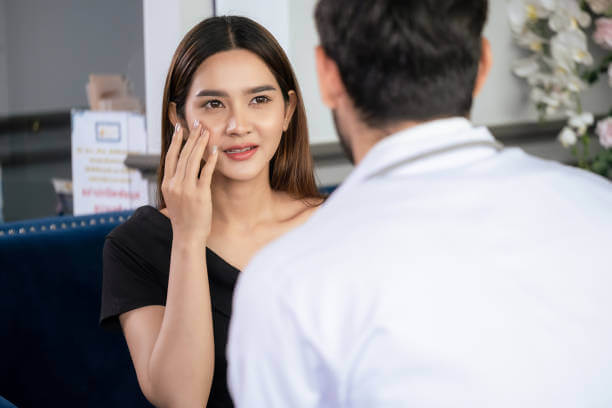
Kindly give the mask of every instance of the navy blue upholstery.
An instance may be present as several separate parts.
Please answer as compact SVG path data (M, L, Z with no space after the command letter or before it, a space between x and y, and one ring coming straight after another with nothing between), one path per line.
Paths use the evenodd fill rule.
M319 191L324 194L328 194L327 195L334 193L332 192L339 186L333 185L331 186L325 186L319 187Z
M5 224L0 224L0 394L18 407L56 406L77 407L150 407L140 390L125 342L121 333L108 333L98 327L102 273L102 251L105 234L128 217L131 212L123 212L78 217L60 217Z
M0 395L0 408L15 408L15 406L11 403L2 397Z

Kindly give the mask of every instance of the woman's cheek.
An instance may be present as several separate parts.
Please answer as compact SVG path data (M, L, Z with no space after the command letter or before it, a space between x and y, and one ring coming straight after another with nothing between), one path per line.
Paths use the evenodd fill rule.
M255 119L255 122L261 136L265 138L279 138L282 133L283 129L283 122L284 118L282 112L270 110L260 112Z
M208 130L210 134L209 139L206 150L209 154L213 145L219 145L222 135L225 133L227 122L224 116L226 115L201 113L193 115L194 118L199 120L202 124L203 128Z

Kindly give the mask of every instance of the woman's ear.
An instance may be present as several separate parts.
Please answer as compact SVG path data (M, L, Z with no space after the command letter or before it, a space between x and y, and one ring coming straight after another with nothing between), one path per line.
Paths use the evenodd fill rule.
M292 118L297 106L298 101L297 99L297 95L294 90L290 90L288 93L289 100L286 105L285 115L283 125L283 131L287 131Z
M168 118L174 127L176 126L176 125L180 120L178 116L177 110L177 106L175 102L170 102L168 106ZM181 125L183 125L182 122Z

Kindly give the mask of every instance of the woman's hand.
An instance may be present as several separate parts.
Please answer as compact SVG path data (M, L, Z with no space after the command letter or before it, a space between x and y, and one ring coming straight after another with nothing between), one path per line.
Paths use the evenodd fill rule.
M174 237L178 236L191 242L205 244L211 229L212 208L211 191L211 182L218 155L216 145L211 149L211 153L201 171L200 167L203 156L210 138L210 132L206 129L196 120L187 141L181 151L182 140L187 129L183 130L179 123L176 128L165 159L165 170L161 188L171 223Z
M165 173L161 188L173 231L173 238L170 261L166 306L154 305L138 308L122 314L120 320L130 351L140 386L148 400L156 406L173 407L204 407L209 397L215 365L212 309L205 253L206 241L210 232L212 211L211 192L211 181L218 154L214 147L205 166L200 170L202 160L210 135L196 121L183 148L183 135L189 131L176 127L164 164Z

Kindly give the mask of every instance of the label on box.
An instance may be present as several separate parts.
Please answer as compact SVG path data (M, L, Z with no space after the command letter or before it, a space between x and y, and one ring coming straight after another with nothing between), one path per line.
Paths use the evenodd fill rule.
M143 115L127 112L72 111L72 167L74 214L79 215L133 209L148 203L148 184L139 171L129 169L123 164L128 153L146 153L146 138Z

